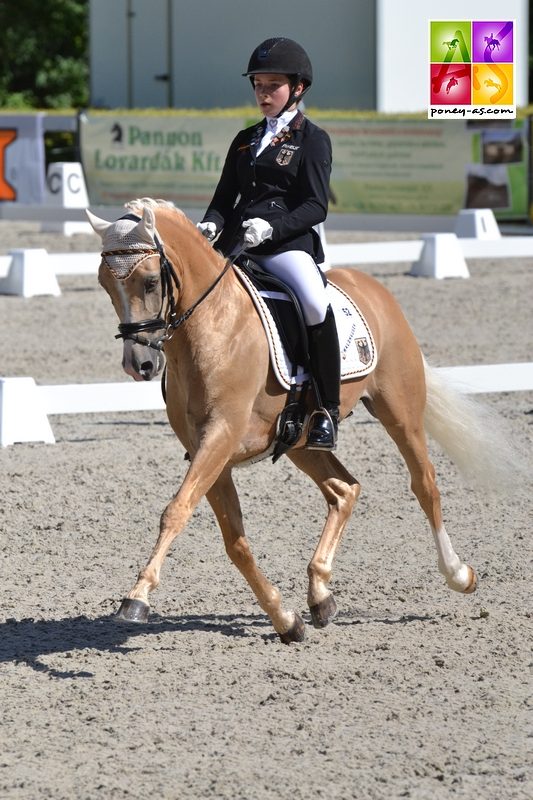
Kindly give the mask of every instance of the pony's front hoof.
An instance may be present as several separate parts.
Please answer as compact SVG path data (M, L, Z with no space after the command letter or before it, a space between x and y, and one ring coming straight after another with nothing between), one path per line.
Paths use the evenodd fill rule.
M295 613L295 619L290 629L284 633L279 634L281 641L285 644L290 644L294 642L302 642L305 638L305 624L301 616L297 613Z
M312 623L315 628L324 628L334 619L337 613L337 606L333 594L329 594L325 599L314 605L309 608L312 620Z
M136 599L124 598L115 617L118 621L123 622L145 623L148 621L150 606L142 600Z

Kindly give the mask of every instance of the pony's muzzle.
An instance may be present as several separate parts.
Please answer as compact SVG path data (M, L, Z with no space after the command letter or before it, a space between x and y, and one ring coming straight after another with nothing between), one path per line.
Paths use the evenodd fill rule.
M122 365L125 372L139 382L140 380L148 381L154 379L163 369L165 362L165 358L162 352L130 341L125 341Z

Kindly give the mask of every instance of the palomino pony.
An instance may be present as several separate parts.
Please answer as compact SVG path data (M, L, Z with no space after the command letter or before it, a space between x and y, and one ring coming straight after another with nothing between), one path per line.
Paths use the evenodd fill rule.
M132 212L112 224L87 213L104 246L98 280L109 295L120 321L120 335L124 340L123 369L136 380L152 380L160 370L163 362L157 348L163 346L166 359L166 407L170 424L190 456L190 465L179 490L162 514L158 539L149 560L118 611L118 619L143 622L148 619L149 595L159 584L161 567L172 542L184 528L201 498L206 495L220 526L228 556L244 576L283 642L302 641L306 629L300 614L283 606L279 590L268 581L253 558L244 530L239 501L232 477L232 468L268 452L287 395L272 371L265 332L251 299L229 263L210 246L184 214L167 202L145 199L126 204ZM437 549L438 567L450 588L463 594L476 590L476 572L456 555L444 525L434 468L428 457L424 423L450 454L462 460L464 467L482 470L488 462L480 448L484 438L466 398L448 392L425 363L416 340L394 297L374 278L350 268L329 271L328 277L356 301L373 333L378 355L377 367L370 374L342 383L341 420L361 400L394 440L411 474L411 487L429 521ZM304 449L305 436L286 456L315 482L327 502L327 517L319 542L308 566L308 602L314 627L325 627L335 616L336 604L329 586L335 553L360 492L360 485L331 452Z

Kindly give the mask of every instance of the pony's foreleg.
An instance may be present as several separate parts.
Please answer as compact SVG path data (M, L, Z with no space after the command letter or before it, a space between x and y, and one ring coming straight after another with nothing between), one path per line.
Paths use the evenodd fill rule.
M120 620L142 622L148 620L149 606L149 593L158 586L161 568L168 551L177 535L183 530L197 505L216 480L226 464L229 456L235 445L222 439L206 438L204 444L194 457L184 480L178 492L165 509L161 517L159 537L146 566L140 571L137 581L122 603L117 615Z
M312 619L313 625L320 628L324 627L336 616L336 603L329 586L335 554L360 492L360 485L331 452L296 450L288 453L288 457L318 485L328 505L328 516L317 547L308 566L309 585L308 590L308 603Z
M223 535L226 551L229 557L247 581L255 595L261 608L268 614L276 631L284 643L304 640L304 623L298 612L283 610L280 591L270 583L259 569L254 559L245 535L239 499L231 475L231 470L228 466L223 472L207 494L207 498L216 516Z

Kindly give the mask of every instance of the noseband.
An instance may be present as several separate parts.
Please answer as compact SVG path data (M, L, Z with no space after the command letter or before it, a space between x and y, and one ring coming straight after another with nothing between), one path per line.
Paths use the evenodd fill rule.
M209 295L232 265L231 261L228 259L223 270L201 296L182 314L178 317L174 297L174 286L179 292L181 284L171 263L166 256L163 246L158 237L154 234L155 248L152 252L159 254L162 291L161 305L158 317L129 323L120 323L118 327L119 333L114 338L132 341L159 351L163 350L163 344L171 338L175 330L186 321L205 298ZM153 342L140 334L147 333L160 330L165 332ZM121 218L139 222L141 218L133 214L127 214ZM161 316L166 296L168 300L168 307L166 317ZM117 255L118 251L102 252L102 257L109 255Z

